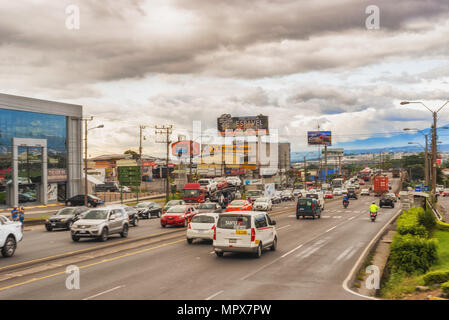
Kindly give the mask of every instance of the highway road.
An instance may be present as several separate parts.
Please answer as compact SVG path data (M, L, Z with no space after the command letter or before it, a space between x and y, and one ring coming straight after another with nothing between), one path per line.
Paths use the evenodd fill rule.
M378 203L378 198L366 196L350 202L350 206L345 210L340 201L327 203L321 219L295 219L293 202L290 209L275 217L279 240L277 251L266 251L259 260L245 254L225 254L224 258L219 258L213 253L211 244L207 242L196 242L191 245L187 244L184 233L177 238L124 252L115 253L105 257L95 258L77 265L80 269L80 290L68 290L65 285L67 276L64 265L51 270L0 282L0 299L263 299L364 299L344 290L342 284L364 249L375 235L399 209L399 205L393 209L387 208L380 209L378 219L374 223L370 221L368 211L369 204L374 200ZM148 227L142 226L131 230L130 235L157 230L158 220L147 221ZM50 235L55 239L61 237L70 239L68 232L61 232ZM43 232L37 232L36 237L44 237ZM29 250L24 246L19 250ZM399 181L395 180L393 186Z

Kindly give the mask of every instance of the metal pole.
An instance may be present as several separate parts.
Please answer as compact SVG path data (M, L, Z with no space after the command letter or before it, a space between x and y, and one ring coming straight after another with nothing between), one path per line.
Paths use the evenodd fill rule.
M325 145L325 160L324 171L325 169L324 180L326 184L327 182L327 145Z
M433 112L433 126L432 147L432 160L431 164L432 174L432 194L433 196L432 199L434 205L436 202L436 182L437 178L436 161L436 153L437 129L437 112Z
M169 199L169 147L170 143L169 138L169 130L167 127L166 132L166 171L166 199L167 203Z
M87 144L88 138L87 119L85 119L85 184L84 204L87 208L88 204L88 186L87 169Z
M425 155L424 153L425 159L424 158L425 166L425 182L426 186L429 186L429 168L428 164L429 160L428 155L428 135L425 135Z

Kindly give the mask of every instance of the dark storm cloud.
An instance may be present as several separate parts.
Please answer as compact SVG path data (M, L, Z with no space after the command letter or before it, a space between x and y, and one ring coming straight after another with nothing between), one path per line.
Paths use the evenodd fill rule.
M387 47L363 52L338 52L338 42L320 41L320 37L332 34L341 35L357 32L370 33L365 28L365 7L372 4L380 6L382 38L408 29L406 23L418 18L436 20L449 12L449 2L441 0L424 1L420 0L378 1L279 1L179 0L172 3L170 8L180 16L166 17L167 23L161 26L160 21L164 17L152 12L152 3L141 0L107 1L81 0L77 2L81 10L81 28L78 32L65 30L65 7L73 2L64 0L48 6L27 2L2 4L2 19L0 23L0 57L15 63L18 58L28 67L38 56L45 55L48 61L42 61L47 69L73 83L103 81L131 78L140 78L150 73L189 74L206 74L214 76L250 78L265 77L342 67L353 67L370 63L385 56L399 56L407 54L407 50L392 50L387 42L378 44ZM321 50L335 46L333 54L320 54ZM44 77L43 82L51 85L54 79ZM174 32L164 33L167 27L172 27ZM28 73L19 66L17 72ZM443 46L443 53L448 48Z

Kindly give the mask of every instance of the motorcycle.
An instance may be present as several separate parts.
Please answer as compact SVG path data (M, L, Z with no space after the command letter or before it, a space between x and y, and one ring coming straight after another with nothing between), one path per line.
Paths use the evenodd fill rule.
M370 215L371 221L374 222L375 221L377 216L377 212L371 212Z
M349 203L348 201L343 201L343 205L345 209L348 207Z

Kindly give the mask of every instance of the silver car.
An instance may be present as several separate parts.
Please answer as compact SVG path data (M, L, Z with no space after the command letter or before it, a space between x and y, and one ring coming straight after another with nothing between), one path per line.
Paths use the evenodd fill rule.
M76 242L80 240L80 238L96 238L101 241L106 241L111 234L120 234L120 236L124 238L128 236L129 224L129 219L127 214L122 207L118 206L106 206L108 207L96 208L90 210L80 219L73 224L71 228L71 232L72 240Z

